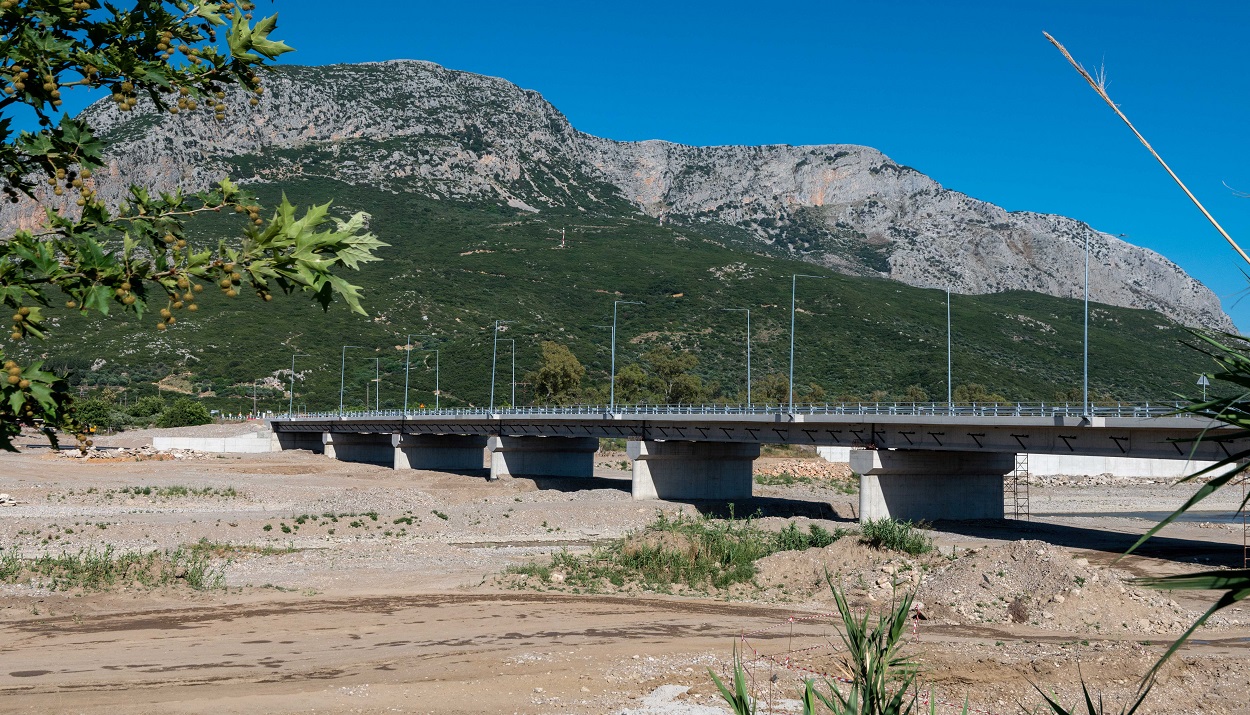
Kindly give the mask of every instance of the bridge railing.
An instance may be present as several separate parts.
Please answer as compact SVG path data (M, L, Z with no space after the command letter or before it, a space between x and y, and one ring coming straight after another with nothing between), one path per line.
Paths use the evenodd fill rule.
M825 402L794 405L793 413L801 415L864 415L1002 417L1082 417L1086 412L1081 404L1035 402L993 403L877 402ZM498 418L552 416L591 416L606 417L609 413L607 405L531 406L490 409L479 407L401 410L305 412L273 416L282 419L394 419L444 417L456 418L471 417ZM791 413L787 405L678 404L674 405L638 404L614 406L609 414L625 417L680 415L774 415ZM1146 402L1091 405L1090 413L1097 417L1130 418L1151 418L1178 415L1183 402Z

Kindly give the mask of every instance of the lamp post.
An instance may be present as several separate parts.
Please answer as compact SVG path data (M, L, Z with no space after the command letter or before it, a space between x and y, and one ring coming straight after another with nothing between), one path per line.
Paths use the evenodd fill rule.
M515 396L515 386L516 388L515 371L516 343L515 339L506 339L503 341L511 343L512 354L511 371L511 390L510 405L514 408L516 407Z
M817 279L824 277L802 274L792 274L792 283L791 319L790 342L790 358L788 391L789 403L789 411L792 415L794 411L794 356L795 334L795 306L796 300L797 278L801 277Z
M380 358L375 358L375 378L373 381L375 384L374 394L375 392L375 413L380 411ZM367 404L368 390L366 396L366 401L365 406L367 411Z
M307 354L295 353L292 355L291 374L291 378L290 385L291 383L288 411L288 418L293 414L293 404L295 368L295 358L302 356L307 357Z
M403 406L404 414L407 415L408 404L409 382L410 356L412 348L411 339L414 335L417 337L433 337L433 336L421 334L406 334L406 346L405 351L406 353L405 368L404 399Z
M611 361L610 366L611 376L609 412L611 413L614 409L615 399L615 351L618 308L619 304L629 304L644 305L641 302L616 300L614 301L612 331L611 332Z
M1084 337L1083 402L1083 416L1090 417L1089 391L1088 386L1089 362L1089 234L1087 230L1084 243L1085 255L1084 306Z
M494 407L497 349L499 325L513 323L516 321L499 320L497 319L494 323L493 345L492 352L490 401L490 411L494 412Z
M439 349L427 349L423 351L431 352L429 351L435 352L436 362L436 378L434 394L436 399L435 409L439 410L439 400L441 391L439 385Z
M746 308L729 308L721 310L728 312L745 312L746 316L746 363L747 385L747 406L749 410L752 406L751 358L750 310Z
M947 346L948 347L947 396L948 412L950 412L953 404L952 396L953 392L952 379L952 344L951 311L951 301L950 290L946 289L946 296L947 330L948 335Z
M344 398L345 360L346 349L357 349L362 347L358 346L345 345L342 350L340 378L340 398L339 415L341 418L343 414Z

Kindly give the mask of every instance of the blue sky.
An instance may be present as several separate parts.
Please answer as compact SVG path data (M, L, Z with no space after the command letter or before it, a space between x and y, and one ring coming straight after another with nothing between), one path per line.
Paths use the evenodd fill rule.
M259 0L258 13L280 12L278 35L299 50L282 58L287 63L318 64L407 58L429 60L451 68L498 76L543 94L585 132L621 140L662 139L693 144L852 143L872 146L951 188L1007 208L1064 214L1160 252L1215 290L1240 327L1250 330L1250 298L1234 305L1248 284L1230 249L1124 127L1041 35L1049 30L1089 68L1105 62L1113 98L1232 234L1250 247L1250 199L1238 198L1227 186L1250 193L1250 138L1245 127L1250 108L1250 4L1227 2L933 2L721 3L640 1L624 4L517 2L397 3L392 0L355 0L349 4L319 0Z

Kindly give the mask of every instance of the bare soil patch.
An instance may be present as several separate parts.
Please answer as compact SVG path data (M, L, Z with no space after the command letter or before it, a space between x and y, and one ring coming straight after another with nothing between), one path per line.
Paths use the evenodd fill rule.
M1035 704L1029 679L1076 697L1077 667L1112 700L1128 692L1166 645L1211 599L1205 594L1161 594L1131 585L1132 575L1180 573L1213 565L1240 566L1241 523L1213 521L1170 526L1151 552L1116 562L1119 551L1153 522L1133 515L1180 504L1186 489L1165 484L1035 484L1033 513L1068 514L995 524L940 524L931 532L937 552L919 557L869 548L850 535L824 548L779 552L757 561L755 580L720 591L657 593L637 586L588 595L540 581L500 578L507 567L548 561L563 550L579 555L644 528L657 515L721 513L719 505L632 501L622 455L602 454L593 480L484 479L484 475L406 471L335 462L303 452L120 463L56 459L36 450L0 457L0 489L17 503L0 508L0 543L27 556L107 547L147 551L198 547L223 568L226 590L198 591L178 582L152 587L126 580L109 589L57 589L31 582L0 584L0 712L275 713L329 712L712 713L719 704L705 668L724 672L735 642L751 655L751 670L764 696L792 699L805 672L835 672L839 649L826 575L848 591L856 608L880 608L905 589L916 589L924 608L911 644L939 698L993 713L1019 713L1018 703ZM1229 609L1169 666L1148 713L1241 713L1250 694L1250 631L1243 611ZM734 508L738 517L755 514L764 529L852 528L858 497L841 489L847 478L811 459L788 456L759 460L760 475L814 470L807 480L757 485L755 498ZM653 536L645 545L690 548L675 536ZM1230 510L1237 495L1228 495L1210 508Z

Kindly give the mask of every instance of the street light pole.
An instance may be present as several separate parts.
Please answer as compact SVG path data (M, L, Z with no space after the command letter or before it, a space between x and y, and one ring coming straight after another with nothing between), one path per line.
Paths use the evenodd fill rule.
M496 372L497 349L499 326L502 324L512 323L516 321L499 320L497 319L494 324L493 346L492 351L491 378L490 401L490 411L494 412L494 404Z
M439 385L439 349L428 349L424 351L431 351L435 353L436 361L436 381L434 394L436 398L435 410L439 410L439 400L441 391Z
M1083 388L1083 413L1086 418L1090 416L1089 392L1088 385L1089 363L1089 231L1085 235L1085 270L1084 293L1084 365Z
M510 342L512 351L511 376L511 398L510 405L514 408L516 407L515 396L515 389L516 385L515 374L515 363L516 343L515 339L505 339L506 342Z
M362 346L355 346L345 345L342 350L340 378L340 397L339 416L342 417L344 404L345 356L346 350L350 348L357 349Z
M721 310L729 312L745 312L746 316L746 362L747 384L747 406L749 410L752 406L752 391L751 368L751 341L750 318L750 310L746 308L730 308Z
M947 340L948 354L947 396L948 412L949 412L953 403L952 396L953 392L952 379L952 344L951 309L951 301L950 290L946 289L946 302L947 324L948 342Z
M409 381L410 357L412 348L411 339L413 337L432 338L432 335L420 334L406 334L406 343L405 381L404 398L404 413L407 415L409 391Z
M618 308L619 304L633 304L642 305L643 303L635 301L614 300L613 319L611 334L610 390L609 414L614 410L615 400L615 351Z
M375 387L374 391L375 395L375 413L380 411L380 358L375 358ZM367 408L367 399L366 401L366 410Z
M794 411L794 357L795 335L795 311L797 280L798 277L814 278L822 278L821 276L817 276L801 274L792 274L792 283L791 319L790 342L790 356L788 394L789 392L789 411L792 415Z
M410 358L412 346L411 343L411 333L406 336L406 345L405 350L406 354L405 365L405 378L404 389L403 412L406 419L408 409L409 383Z
M290 394L288 412L288 417L292 416L293 412L294 379L295 375L294 369L295 367L295 358L299 356L309 356L306 354L294 353L292 356L290 388Z

